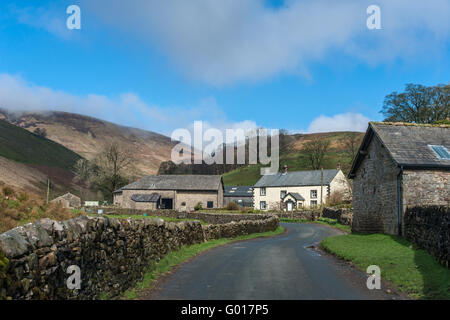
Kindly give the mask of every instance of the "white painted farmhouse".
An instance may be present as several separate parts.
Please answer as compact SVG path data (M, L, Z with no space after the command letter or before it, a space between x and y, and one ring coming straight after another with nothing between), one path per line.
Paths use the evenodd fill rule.
M254 208L260 210L280 210L293 211L305 207L313 207L325 204L332 193L337 191L341 192L345 195L349 195L349 185L343 172L339 169L323 170L323 178L321 170L288 172L286 167L284 172L273 175L265 175L255 184L253 194L254 203Z

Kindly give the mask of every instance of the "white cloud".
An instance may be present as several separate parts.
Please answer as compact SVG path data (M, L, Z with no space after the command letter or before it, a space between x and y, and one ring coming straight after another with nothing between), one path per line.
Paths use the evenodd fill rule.
M81 0L81 8L94 14L109 25L130 33L166 53L181 70L191 77L210 84L219 86L241 81L258 81L283 72L308 75L308 63L319 61L334 61L330 58L335 50L344 52L350 57L372 64L388 62L397 58L426 57L442 52L450 39L450 25L447 20L450 15L450 2L446 0L377 0L382 16L382 30L369 31L366 27L366 8L373 4L373 0L342 0L338 1L312 0L286 0L284 6L276 9L268 7L265 0L232 0L222 1L200 0L193 1L177 0L99 0L95 1Z
M365 132L368 126L370 119L363 115L359 113L347 113L343 114L338 114L331 117L322 115L313 120L309 126L307 130L308 133L331 132L338 131L354 131Z
M114 97L108 97L104 95L92 94L80 96L29 83L20 77L7 74L0 74L0 107L12 111L31 111L35 112L48 111L66 111L90 116L120 124L158 132L168 135L176 128L192 128L194 120L204 120L205 128L214 127L221 130L240 127L245 128L256 127L256 123L248 120L240 122L234 122L227 120L225 114L214 98L209 97L202 100L194 106L172 106L162 107L148 104L141 100L135 93L124 93Z

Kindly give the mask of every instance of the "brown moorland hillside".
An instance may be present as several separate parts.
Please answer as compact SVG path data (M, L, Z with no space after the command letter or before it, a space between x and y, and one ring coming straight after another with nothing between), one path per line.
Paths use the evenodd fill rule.
M53 111L38 113L22 112L24 113L12 113L4 110L0 110L0 117L4 117L8 121L33 133L37 128L46 130L47 138L56 142L75 152L89 160L93 158L103 147L112 142L118 143L122 147L126 149L133 155L135 161L136 175L156 174L161 162L170 159L171 150L176 143L172 142L170 138L160 134L144 130L121 126L113 123L82 115L64 112L53 112Z

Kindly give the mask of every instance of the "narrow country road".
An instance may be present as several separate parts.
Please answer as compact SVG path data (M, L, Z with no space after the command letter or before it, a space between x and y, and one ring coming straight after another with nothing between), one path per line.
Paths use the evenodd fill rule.
M281 224L288 230L285 234L269 238L263 238L240 242L213 249L200 255L189 262L182 265L174 274L170 275L151 292L143 295L142 299L190 299L194 300L211 299L221 300L250 299L296 299L399 299L397 295L389 294L384 290L369 290L366 286L367 277L364 273L354 269L332 257L321 254L308 247L319 242L326 237L341 234L338 230L320 224Z

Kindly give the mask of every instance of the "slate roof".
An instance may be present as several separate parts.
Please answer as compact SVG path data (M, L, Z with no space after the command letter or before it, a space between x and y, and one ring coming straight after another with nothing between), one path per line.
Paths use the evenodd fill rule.
M224 189L224 196L227 197L252 197L253 195L253 187L251 186L225 186Z
M437 126L435 125L424 125L396 123L377 123L371 122L361 145L358 154L355 159L348 177L353 177L356 171L364 157L364 153L368 148L373 137L378 137L391 156L396 165L406 168L450 168L450 161L438 158L436 154L429 148L429 145L443 145L450 151L450 126L446 125Z
M315 170L313 171L299 171L283 173L278 173L274 175L266 175L262 176L260 180L255 184L255 187L263 187L304 186L316 186L321 185L321 170ZM323 184L326 185L330 184L337 174L338 174L339 170L335 169L324 170L323 179Z
M305 201L304 197L303 197L298 193L291 192L287 194L286 194L284 198L283 197L283 201L288 195L291 195L295 200L300 201Z
M155 193L151 193L153 194L134 194L131 196L131 200L135 202L158 202L160 198L160 195Z
M151 175L143 177L139 180L121 188L123 190L193 190L218 191L222 177L219 175Z

